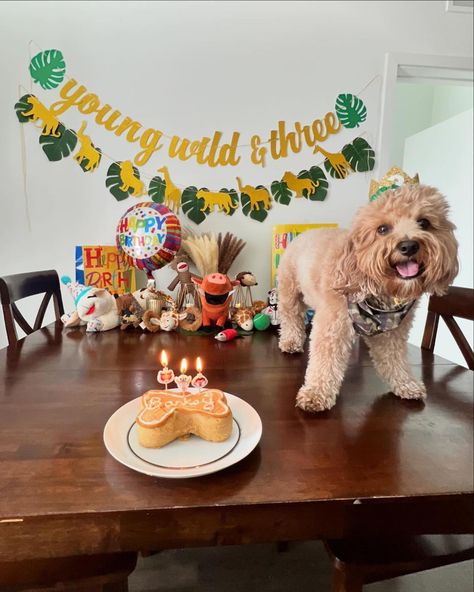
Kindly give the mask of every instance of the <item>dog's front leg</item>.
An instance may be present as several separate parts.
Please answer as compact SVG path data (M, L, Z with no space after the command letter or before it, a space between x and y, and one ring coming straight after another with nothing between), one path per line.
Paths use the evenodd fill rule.
M426 399L426 388L422 382L416 380L411 371L407 357L407 338L414 314L414 308L396 329L371 337L366 339L375 368L382 379L389 384L394 394L401 398L410 399Z
M345 301L338 298L326 299L324 307L318 307L314 319L310 337L309 356L304 385L300 388L296 400L297 406L304 410L313 412L326 410L334 406L346 369L352 345L354 333L347 311Z

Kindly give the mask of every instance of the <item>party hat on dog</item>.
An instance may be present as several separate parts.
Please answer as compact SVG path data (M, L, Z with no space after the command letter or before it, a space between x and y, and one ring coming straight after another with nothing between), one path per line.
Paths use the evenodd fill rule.
M369 190L369 201L373 201L379 197L383 193L388 190L398 188L404 185L415 185L420 183L418 173L412 178L401 169L395 166L389 169L382 179L380 181L372 179Z

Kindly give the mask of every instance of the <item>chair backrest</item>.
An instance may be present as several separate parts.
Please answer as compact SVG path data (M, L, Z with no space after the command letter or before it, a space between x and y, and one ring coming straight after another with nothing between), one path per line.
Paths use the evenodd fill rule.
M469 288L455 287L451 286L447 294L441 297L435 296L431 296L429 302L427 318L421 347L430 351L434 350L435 342L437 334L439 319L442 318L448 327L463 355L469 368L474 370L474 354L472 349L460 328L454 317L467 319L472 321L474 318L474 290Z
M0 277L0 295L9 345L15 344L18 340L15 321L27 335L41 328L45 313L51 297L53 298L56 320L59 320L64 311L58 275L55 269L35 272L18 274ZM29 296L45 293L32 327L28 323L19 310L15 303L20 300Z

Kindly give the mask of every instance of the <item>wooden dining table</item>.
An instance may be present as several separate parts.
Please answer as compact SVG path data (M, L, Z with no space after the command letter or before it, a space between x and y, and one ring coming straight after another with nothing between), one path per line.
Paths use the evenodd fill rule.
M210 336L193 336L162 332L153 334L131 329L88 334L81 328L67 330L53 323L0 352L0 558L7 561L183 547L395 534L472 533L474 521L473 470L473 372L411 345L408 354L416 376L424 380L429 395L426 403L397 399L376 375L363 342L356 342L341 393L333 410L311 415L295 407L295 395L303 380L308 353L290 355L279 352L276 331L259 332L227 342L218 342ZM103 443L103 429L110 416L125 403L156 386L160 350L166 349L175 370L181 358L202 357L210 385L241 397L257 410L264 427L259 445L243 460L221 471L197 478L174 480L148 476L125 467L109 455Z

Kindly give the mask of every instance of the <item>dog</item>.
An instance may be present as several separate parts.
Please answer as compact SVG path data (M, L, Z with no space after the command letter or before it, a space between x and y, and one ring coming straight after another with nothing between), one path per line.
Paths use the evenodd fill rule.
M310 335L309 356L304 382L297 395L296 405L306 411L315 412L333 408L342 383L355 334L362 334L367 343L373 363L378 373L398 397L408 399L426 399L426 387L412 375L407 361L406 342L418 300L423 293L443 295L458 273L457 244L454 234L455 227L448 219L449 208L446 199L434 188L421 185L405 186L384 192L378 199L363 207L357 212L350 231L339 229L318 229L304 232L291 243L282 256L278 272L279 282L280 350L287 353L302 352L306 335L304 321L305 303L316 311Z

